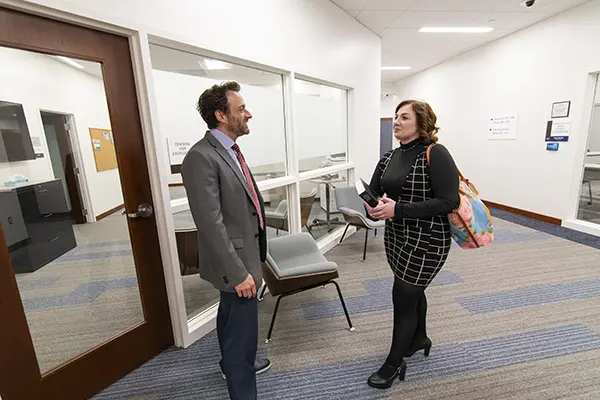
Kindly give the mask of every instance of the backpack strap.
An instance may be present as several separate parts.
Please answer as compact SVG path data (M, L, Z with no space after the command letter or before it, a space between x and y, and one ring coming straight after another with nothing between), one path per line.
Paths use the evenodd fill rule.
M434 142L427 147L426 154L426 156L427 164L430 165L430 155L432 147L436 144Z
M464 176L458 167L457 168L460 180L464 181L465 182L470 186L471 186L473 190L478 193L477 191L472 185L468 179L464 177ZM431 150L435 144L434 142L427 147L426 154L426 156L427 164L430 165L430 156Z

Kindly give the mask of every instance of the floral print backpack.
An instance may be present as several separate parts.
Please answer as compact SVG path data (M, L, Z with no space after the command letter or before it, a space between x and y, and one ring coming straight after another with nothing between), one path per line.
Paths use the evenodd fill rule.
M492 218L488 208L479 197L479 193L473 184L459 172L460 181L458 190L460 199L460 205L448 215L450 226L451 236L460 247L466 249L478 248L487 245L493 241L494 237L494 231ZM434 144L431 144L427 149L426 155L428 166L430 161L430 152Z

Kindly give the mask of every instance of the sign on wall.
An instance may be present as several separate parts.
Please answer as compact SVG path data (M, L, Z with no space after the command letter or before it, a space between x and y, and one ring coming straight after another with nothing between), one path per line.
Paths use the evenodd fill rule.
M34 150L35 158L43 158L44 156L44 151L40 136L31 136L32 145Z
M177 165L177 166L181 165L187 153L193 144L193 142L185 139L167 138L167 143L169 154L169 161L171 166Z
M559 121L555 120L551 120L547 122L546 137L546 142L567 142L569 138L571 126L571 121L569 120Z
M504 115L490 118L489 133L488 140L516 140L518 131L518 113L512 113L510 114Z

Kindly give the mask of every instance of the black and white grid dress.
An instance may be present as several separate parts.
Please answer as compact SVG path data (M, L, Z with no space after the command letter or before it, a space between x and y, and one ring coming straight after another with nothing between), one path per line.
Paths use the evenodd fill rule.
M417 139L385 154L379 162L369 185L382 196L384 195L396 201L395 214L392 221L386 220L384 243L387 260L397 279L419 286L428 286L442 267L448 256L451 244L449 225L447 214L457 207L459 203L458 189L459 181L457 168L450 154L444 146L437 144L431 150L429 166L426 159L426 149L431 142L421 139Z

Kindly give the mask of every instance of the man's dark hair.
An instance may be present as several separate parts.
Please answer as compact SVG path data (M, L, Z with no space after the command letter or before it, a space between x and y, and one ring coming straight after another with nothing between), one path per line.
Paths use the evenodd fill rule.
M199 98L196 108L204 120L207 124L209 129L217 128L219 123L214 113L219 110L227 114L230 112L228 101L226 94L229 91L239 92L241 89L239 84L234 81L227 81L218 85L214 85L202 93Z

